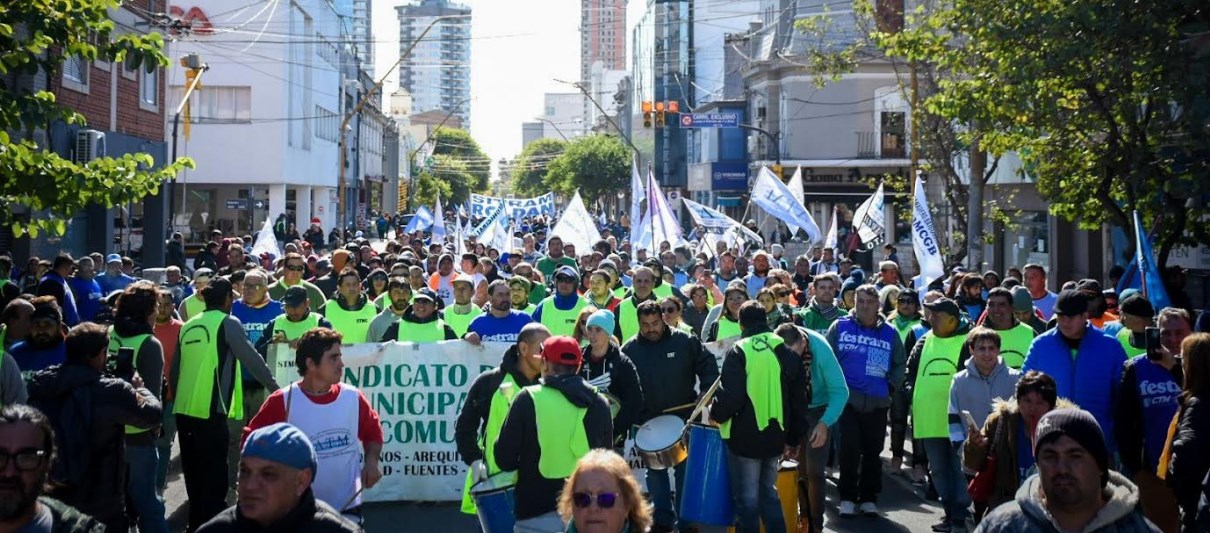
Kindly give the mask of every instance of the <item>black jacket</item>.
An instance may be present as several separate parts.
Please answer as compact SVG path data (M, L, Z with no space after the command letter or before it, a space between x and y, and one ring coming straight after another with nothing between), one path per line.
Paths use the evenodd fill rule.
M202 268L209 268L214 272L218 272L217 260L215 254L203 248L195 256L193 264L194 272Z
M614 445L621 448L632 426L640 424L644 403L643 392L635 366L628 356L622 353L617 345L611 342L605 356L599 361L593 361L590 346L583 347L583 362L579 375L602 391L614 397L621 404L617 417L613 419L614 433Z
M239 512L238 505L228 508L200 527L196 533L223 533L228 532L251 533L286 533L303 532L328 533L361 532L362 528L342 516L329 505L315 499L312 491L309 487L302 495L298 504L283 517L276 522L266 527L259 524L245 517Z
M765 459L782 454L786 445L797 446L808 426L807 409L811 399L807 397L805 372L799 357L784 344L778 345L774 350L781 369L780 377L784 427L775 422L770 422L764 430L757 429L756 413L747 390L747 377L745 353L737 343L725 354L720 387L715 396L710 412L711 418L718 422L731 421L730 438L726 440L728 448L734 453L742 457ZM768 328L744 333L744 339L759 333L768 333Z
M1189 527L1195 526L1193 520L1196 515L1203 482L1210 467L1210 429L1210 398L1203 396L1195 396L1184 401L1179 413L1178 428L1171 445L1172 454L1167 477L1167 482L1172 489L1182 510L1182 523Z
M468 465L483 458L483 452L480 446L480 437L486 429L492 398L507 375L511 375L519 388L535 384L537 380L529 380L519 368L517 345L513 345L505 353L499 367L485 371L478 376L472 384L463 407L456 421L454 436L458 451L464 463Z
M519 521L555 511L557 498L564 485L564 479L547 479L539 472L540 446L538 441L534 402L528 391L522 391L516 398L504 423L494 449L497 466L506 471L518 471L518 477L515 492L514 514ZM558 390L574 405L588 408L583 422L590 449L611 447L613 428L609 409L605 400L578 375L543 377L543 385Z
M303 235L303 239L312 245L312 249L317 253L324 248L325 242L325 237L323 231L312 228L307 230Z
M177 266L183 271L187 270L187 261L183 244L175 240L169 240L166 246L166 266Z
M105 526L92 517L82 513L58 500L46 496L42 496L37 499L51 514L52 523L50 533L101 533L105 531Z
M719 376L718 363L712 353L705 349L698 338L677 330L666 327L664 335L657 342L650 341L640 334L622 346L620 350L631 359L639 376L644 398L645 407L640 418L641 422L663 414L666 409L694 402L699 398L699 394L709 388ZM692 406L673 411L683 418L690 414Z
M71 364L53 366L34 374L29 385L29 404L45 413L55 427L56 446L60 453L50 479L52 487L46 494L106 524L124 524L126 474L124 426L129 425L141 428L151 428L161 422L161 403L145 388L136 389L124 381L106 377L93 367Z

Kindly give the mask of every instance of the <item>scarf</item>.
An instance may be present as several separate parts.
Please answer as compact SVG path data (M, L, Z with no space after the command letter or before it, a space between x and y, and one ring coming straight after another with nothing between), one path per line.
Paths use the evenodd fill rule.
M809 304L810 308L821 315L826 320L830 322L836 320L840 315L840 310L834 303L826 308L813 297Z

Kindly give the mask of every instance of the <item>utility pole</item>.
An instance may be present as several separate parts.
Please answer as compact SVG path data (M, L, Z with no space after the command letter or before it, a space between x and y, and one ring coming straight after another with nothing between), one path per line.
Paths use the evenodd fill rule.
M973 271L978 272L983 270L983 248L982 244L983 222L984 175L986 164L986 154L981 148L977 136L972 142L969 148L969 185L968 192L967 237L968 264ZM975 131L975 125L973 121L970 128Z
M579 90L596 108L605 118L622 139L627 143L636 154L639 154L639 150L633 143L630 138L606 112L597 100L593 97L582 83L578 82L570 82L558 79L554 79L554 81L565 84L571 85Z

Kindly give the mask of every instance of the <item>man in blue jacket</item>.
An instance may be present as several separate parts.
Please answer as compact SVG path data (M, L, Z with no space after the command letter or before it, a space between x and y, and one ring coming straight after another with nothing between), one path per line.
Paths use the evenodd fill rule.
M1058 326L1036 337L1031 345L1021 370L1023 374L1031 370L1044 372L1055 379L1058 395L1071 401L1092 414L1107 435L1114 435L1113 414L1116 408L1118 389L1127 357L1119 341L1088 323L1088 299L1085 294L1074 290L1061 291L1054 308ZM1111 454L1116 451L1115 439L1107 439Z

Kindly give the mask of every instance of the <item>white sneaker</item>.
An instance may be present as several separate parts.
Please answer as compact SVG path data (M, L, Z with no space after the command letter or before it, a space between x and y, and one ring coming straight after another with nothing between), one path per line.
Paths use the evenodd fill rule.
M879 510L874 502L865 502L860 505L859 509L862 514L867 515L879 515Z
M843 517L847 517L856 516L856 504L851 501L841 501L839 505L838 514Z

